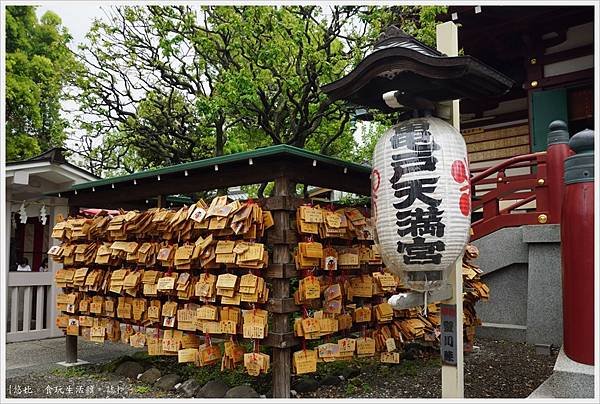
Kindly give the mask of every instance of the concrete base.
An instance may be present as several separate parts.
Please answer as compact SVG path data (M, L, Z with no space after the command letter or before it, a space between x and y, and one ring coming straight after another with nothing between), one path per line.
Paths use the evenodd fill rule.
M553 374L532 393L528 398L594 398L594 366L587 365L576 362L569 358L564 352L563 346L561 349L556 361Z
M78 359L78 361L76 362L72 362L70 363L65 361L57 362L56 364L60 366L67 367L73 367L83 365L91 363L89 362L84 360Z

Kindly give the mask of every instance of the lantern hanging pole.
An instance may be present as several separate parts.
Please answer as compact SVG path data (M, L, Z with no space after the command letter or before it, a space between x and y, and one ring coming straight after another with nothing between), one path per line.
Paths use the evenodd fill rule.
M464 369L463 346L463 290L462 267L462 253L457 259L449 276L449 281L453 291L452 297L442 303L442 311L446 310L449 320L454 320L450 328L443 330L446 324L442 321L441 347L442 359L442 398L464 398ZM437 49L449 56L458 56L458 37L457 26L450 21L436 26L436 35ZM443 103L439 111L443 109L447 111L447 116L439 116L446 119L460 132L459 100L454 100L447 103ZM449 361L444 355L454 356L453 361ZM442 313L442 320L444 319L444 313Z

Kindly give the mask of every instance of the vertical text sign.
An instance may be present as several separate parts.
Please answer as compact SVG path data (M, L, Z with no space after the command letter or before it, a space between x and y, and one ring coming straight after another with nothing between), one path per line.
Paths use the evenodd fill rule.
M441 356L443 364L455 366L457 365L457 342L456 317L456 305L450 304L441 304L441 339L440 343L441 349Z

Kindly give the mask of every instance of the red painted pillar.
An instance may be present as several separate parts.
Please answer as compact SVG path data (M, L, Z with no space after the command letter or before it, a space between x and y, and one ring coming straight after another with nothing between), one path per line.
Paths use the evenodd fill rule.
M576 154L566 159L564 176L565 190L562 209L561 234L563 305L563 332L564 350L567 356L577 362L590 365L594 365L594 144L593 131L587 129L573 136L568 145Z
M548 223L553 223L557 224L561 222L561 211L565 186L563 178L564 170L564 163L565 159L573 154L569 146L569 136L566 123L559 120L550 123L548 135L547 160L547 171L548 203L549 218Z

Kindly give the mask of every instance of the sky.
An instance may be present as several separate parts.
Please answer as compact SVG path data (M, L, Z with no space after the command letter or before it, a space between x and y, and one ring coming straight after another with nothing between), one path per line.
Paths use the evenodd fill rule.
M71 5L64 3L58 3L39 6L36 11L38 18L42 16L46 11L50 10L56 13L62 20L64 26L66 27L73 38L70 45L71 49L75 50L78 44L85 40L85 35L89 30L95 18L102 18L104 14L99 5L93 4L75 4Z

